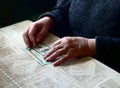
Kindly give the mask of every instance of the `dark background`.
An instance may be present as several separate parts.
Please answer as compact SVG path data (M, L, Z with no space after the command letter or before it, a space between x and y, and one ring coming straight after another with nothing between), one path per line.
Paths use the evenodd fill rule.
M10 25L14 23L28 19L28 20L32 20L32 21L36 20L39 15L47 11L52 9L55 5L57 0L0 0L0 27L2 27Z

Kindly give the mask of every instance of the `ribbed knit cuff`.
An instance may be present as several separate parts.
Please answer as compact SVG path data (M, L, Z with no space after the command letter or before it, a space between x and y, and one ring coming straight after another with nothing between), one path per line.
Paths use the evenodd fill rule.
M46 12L42 14L37 18L39 19L44 18L42 17L48 16L52 18L54 20L56 20L56 17L50 12Z
M59 10L52 10L54 11L49 11L44 13L37 18L39 19L43 17L47 16L51 17L54 21L55 24L59 22L58 21L62 18L61 17Z
M104 37L96 36L96 53L95 57L98 58L106 58L107 55L109 58L109 55L111 51L110 49L111 45L111 41L109 37L104 38L106 37Z

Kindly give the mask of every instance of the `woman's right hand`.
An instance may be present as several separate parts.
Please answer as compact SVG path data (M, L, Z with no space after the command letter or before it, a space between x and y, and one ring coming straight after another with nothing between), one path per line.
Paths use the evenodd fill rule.
M45 17L41 18L41 19L30 24L27 28L23 34L23 37L24 41L28 48L31 48L36 46L41 40L45 38L50 29L52 29L53 25L53 20L49 17Z

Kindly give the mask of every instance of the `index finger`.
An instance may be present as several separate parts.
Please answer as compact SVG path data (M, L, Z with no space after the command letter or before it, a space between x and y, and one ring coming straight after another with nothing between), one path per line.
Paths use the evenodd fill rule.
M28 36L28 28L23 34L23 39L24 41L27 46L27 47L32 48L32 44Z
M55 66L57 66L65 62L69 59L70 59L70 56L67 54L62 57L64 58L59 59L52 64Z
M32 26L32 28L31 26L28 33L29 37L29 38L33 44L33 46L36 46L37 45L36 38L35 40L37 33L37 27L36 26Z

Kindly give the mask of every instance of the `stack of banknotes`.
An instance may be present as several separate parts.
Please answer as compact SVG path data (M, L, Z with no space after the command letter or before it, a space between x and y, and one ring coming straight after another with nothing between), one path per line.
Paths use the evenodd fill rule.
M43 43L40 44L36 47L31 49L27 48L26 47L27 50L34 58L40 65L46 65L51 63L49 62L45 62L47 61L43 58L44 56L50 48L50 47L46 45Z

